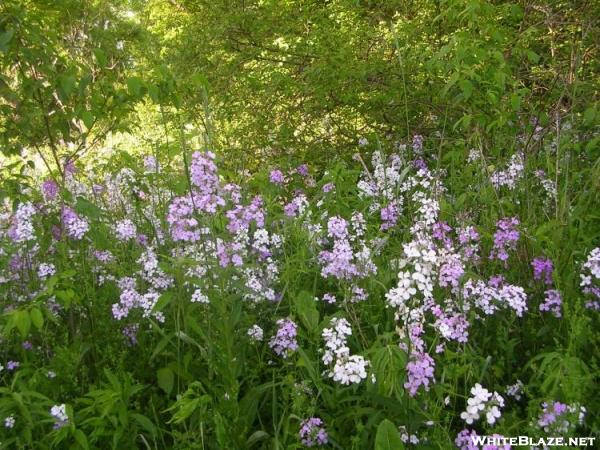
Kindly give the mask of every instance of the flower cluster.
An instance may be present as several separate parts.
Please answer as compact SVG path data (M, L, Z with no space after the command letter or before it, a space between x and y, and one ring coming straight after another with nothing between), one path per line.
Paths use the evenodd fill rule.
M434 373L435 363L432 357L425 352L414 352L406 366L407 372L407 380L403 386L408 390L410 396L413 397L417 394L418 390L422 385L425 391L429 391L429 385L434 379Z
M511 190L516 188L518 182L522 179L524 172L523 154L518 152L511 156L508 166L505 170L499 170L492 173L490 179L495 188L498 189L502 187L506 187Z
M545 295L544 302L539 305L539 310L543 312L549 312L558 318L562 317L561 307L562 305L562 300L561 295L559 291L554 289L550 289L545 291Z
M41 188L44 199L49 202L53 200L57 197L59 190L58 184L52 179L47 179L42 183Z
M574 430L578 424L582 424L586 414L586 408L577 404L566 404L556 401L542 403L543 410L537 421L537 426L542 429L547 433L551 433L555 435L565 434Z
M480 437L475 430L464 429L456 436L455 443L456 447L462 450L512 450L511 446L507 444L503 445L486 444L481 447L477 444L477 439ZM489 437L497 440L497 442L501 442L504 437L499 434L494 434L489 436Z
M324 427L323 421L317 417L311 417L311 418L304 420L300 425L299 437L303 445L310 447L324 445L328 443L328 435Z
M509 257L508 250L513 250L516 248L516 244L520 237L520 233L517 228L520 222L515 216L510 218L506 218L500 219L497 223L497 229L494 235L494 239L493 248L490 254L490 259L497 259L503 261L506 265Z
M471 389L472 398L471 396L467 401L467 406L466 411L462 412L460 416L469 425L480 419L480 414L485 414L487 423L493 425L501 416L501 410L504 406L504 399L496 392L490 392L478 383Z
M551 260L547 258L536 258L532 261L532 265L534 272L534 280L542 280L548 285L552 284L553 264Z
M67 235L71 238L75 240L81 240L85 234L89 231L89 223L84 219L80 217L69 207L65 206L62 211L62 219Z
M48 278L56 273L56 269L54 265L55 264L47 263L41 263L38 267L38 277L43 280Z
M16 243L21 243L35 240L35 236L33 222L34 217L36 214L36 210L31 202L26 202L18 205L11 222L11 224L7 234L10 239Z
M68 416L66 412L66 407L65 403L60 405L54 405L50 410L50 415L55 419L54 428L56 429L61 428L68 424L69 420Z
M9 415L11 416L7 416L4 420L4 424L5 428L12 429L14 426L16 421L13 415Z
M115 232L116 236L119 241L128 241L136 238L137 230L135 224L129 219L125 219L117 222L115 226Z
M349 322L343 318L333 318L330 323L331 328L325 328L321 334L325 342L325 351L322 359L324 364L331 366L333 363L333 368L329 370L328 376L336 382L346 385L359 383L368 376L366 370L369 363L362 356L350 354L350 350L347 344L347 338L353 334Z
M263 340L264 336L264 332L262 328L258 325L256 324L254 325L248 329L247 334L253 341L257 341L258 342Z
M580 286L585 294L589 295L589 299L586 303L587 308L600 311L600 246L591 251L582 267Z
M328 236L333 240L332 250L324 250L320 252L319 259L322 265L321 273L324 278L331 277L349 280L355 278L362 278L377 272L377 268L372 259L371 251L364 241L359 238L363 231L361 227L363 219L361 214L357 214L353 217L352 226L353 235L346 220L337 216L331 217L328 222L327 231ZM352 244L353 240L358 250L354 251Z
M297 327L296 323L289 319L279 319L277 322L278 328L277 333L273 336L269 342L269 345L275 353L283 358L287 358L292 353L298 349L298 346L296 338L297 334Z
M506 394L512 397L516 400L520 400L522 398L523 388L524 390L524 385L522 381L518 379L515 384L507 386L506 387Z
M499 309L507 307L515 311L517 316L522 317L527 308L527 295L522 287L505 283L502 277L492 277L487 283L482 280L468 280L463 287L463 297L470 302L471 305L480 309L487 315L492 315Z

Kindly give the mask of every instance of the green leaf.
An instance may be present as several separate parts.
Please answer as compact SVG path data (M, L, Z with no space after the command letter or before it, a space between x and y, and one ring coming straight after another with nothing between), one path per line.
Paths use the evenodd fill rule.
M164 292L159 298L155 305L154 306L153 311L156 312L162 311L166 306L170 303L174 296L173 292Z
M60 88L61 89L64 96L66 98L70 97L76 86L76 82L75 77L68 75L64 75L59 78L59 82Z
M473 91L473 86L471 82L468 80L464 79L459 81L459 85L463 93L464 98L466 99L470 98Z
M80 430L76 428L73 432L73 435L76 441L80 446L81 448L85 449L89 449L89 444L87 438L84 433Z
M4 32L0 34L0 51L5 52L8 48L8 44L14 35L14 33L15 33L13 29L9 29Z
M404 450L404 445L402 441L398 430L394 424L386 418L378 425L375 443L375 450Z
M246 447L249 448L253 445L261 441L268 439L270 435L264 431L260 430L259 430L255 432L247 439L246 443Z
M533 51L529 50L527 52L527 57L531 63L536 63L539 61L540 57L538 54Z
M106 55L103 50L99 49L101 48L97 48L93 50L94 55L99 66L104 67L106 67L108 62Z
M174 372L170 368L166 367L158 370L157 373L157 378L159 387L164 390L166 394L170 394L174 386Z
M127 79L127 86L130 93L131 94L137 97L141 95L144 84L142 80L138 77L131 77Z
M590 106L592 107L587 108L584 113L583 115L584 123L588 126L593 124L597 112L595 106Z
M406 361L406 354L396 345L388 345L377 350L371 359L374 372L376 376L376 383L378 387L378 391L382 394L390 396L394 395L401 396L404 394L404 384Z
M91 112L86 110L81 115L81 119L84 123L87 129L89 130L93 126L94 122L94 116Z
M33 324L38 330L42 328L44 323L44 320L42 312L37 308L32 308L29 313L31 320Z
M310 331L314 331L318 327L319 321L319 313L316 306L315 297L306 291L302 291L294 299L295 308L301 320L306 328Z
M103 213L102 209L97 206L88 200L82 197L77 197L75 208L76 212L78 213L94 219L101 217Z
M132 413L131 415L136 422L145 430L153 436L155 436L157 432L156 426L154 424L149 418L141 414L137 413Z
M20 333L21 333L22 337L26 337L29 333L31 326L31 320L28 311L22 310L18 310L14 312L14 318L15 324Z
M515 94L514 93L511 97L510 102L511 100L511 106L513 110L513 111L517 111L520 109L521 103L521 98L519 95Z

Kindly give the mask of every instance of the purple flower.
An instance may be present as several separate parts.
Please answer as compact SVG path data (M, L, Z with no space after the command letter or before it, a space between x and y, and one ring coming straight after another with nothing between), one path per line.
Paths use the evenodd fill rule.
M54 200L57 196L59 189L59 188L56 182L50 179L45 180L42 185L42 190L45 200L50 201L50 200Z
M381 209L380 214L382 222L383 222L380 227L380 230L383 231L393 228L396 224L398 219L399 210L398 206L396 202L390 202L389 204Z
M137 231L135 224L129 219L125 219L117 222L115 226L115 233L118 240L123 242L131 240L136 237Z
M498 259L504 262L506 267L509 256L507 251L516 249L516 244L520 236L519 232L516 228L520 223L517 217L512 217L510 218L506 218L500 219L497 223L497 229L494 235L494 241L493 248L490 254L490 259Z
M66 160L68 161L65 161L64 170L66 174L71 175L75 174L77 171L76 166L75 168L74 162L70 161Z
M307 164L303 164L297 167L299 168L296 169L298 173L300 176L305 177L309 175L309 169Z
M412 141L412 147L414 152L418 154L422 153L423 145L423 136L421 135L414 135Z
M275 184L280 184L284 183L284 175L282 171L278 169L275 169L270 172L270 181Z
M323 425L323 421L317 417L312 417L303 421L300 426L299 436L303 445L307 447L312 447L316 445L325 445L328 441L328 435Z
M20 362L11 360L7 362L7 369L12 371L13 370L17 369L20 365Z
M459 284L459 280L464 273L464 268L463 264L459 258L451 258L440 267L439 278L439 286L444 287L451 286L456 288Z
M291 201L284 206L284 212L286 216L291 217L296 217L298 214L303 212L308 204L306 197L303 193L298 193Z
M463 429L457 436L455 440L456 447L462 450L479 450L479 446L475 444L474 438L479 437L475 430Z
M144 167L147 173L158 172L159 170L159 164L155 157L152 155L148 155L143 158Z
M65 206L62 211L62 218L65 228L67 235L73 239L77 240L81 240L86 233L87 233L89 229L89 225L86 220L81 218L70 208Z
M562 316L561 309L562 301L560 293L558 290L550 289L545 292L545 298L543 303L541 303L539 307L540 311L551 312L555 317L559 318Z
M418 158L413 161L413 163L414 167L419 170L423 171L427 171L428 169L427 164L424 159L420 158Z
M33 348L33 344L29 341L24 341L22 344L23 349L27 350L31 350Z
M330 218L328 222L328 235L336 239L343 239L347 237L348 233L347 227L348 227L346 220L337 216Z
M171 235L174 241L195 242L200 240L200 233L197 229L198 221L193 217L194 209L194 203L190 195L175 198L168 207L167 222L169 223Z
M337 300L334 294L327 293L323 295L322 300L327 303L331 304L335 304Z
M258 228L264 228L265 212L262 207L263 203L262 198L256 195L249 206L243 206L239 204L225 213L225 214L229 221L227 228L231 233L236 234L241 230L248 231L251 223L254 222Z
M328 193L334 190L335 188L335 184L330 182L323 185L322 189L324 193Z
M93 254L95 258L99 261L103 263L107 263L112 261L114 257L110 251L105 251L95 250Z
M128 325L123 328L122 332L123 336L127 339L127 342L129 346L133 346L137 345L138 341L137 340L137 334L139 330L139 324L137 323L133 323L135 324Z
M269 345L276 354L284 358L288 357L290 353L295 351L299 348L296 340L297 330L297 326L291 319L280 319L277 321L278 331L270 340Z
M31 202L19 204L15 213L12 218L10 226L7 233L8 237L14 242L21 243L35 240L34 228L33 223L33 219L36 213L36 209Z
M446 313L442 313L434 324L442 337L448 340L454 340L461 343L466 343L468 339L468 330L470 323L463 314L457 313L450 315L446 315Z
M543 410L537 421L538 427L543 429L547 433L566 434L564 433L572 432L577 425L583 423L584 418L586 413L586 409L578 404L565 404L558 401L551 401L550 403L544 402L542 405Z
M432 227L432 234L434 238L442 242L444 247L448 249L452 247L452 242L448 234L452 231L452 227L449 226L446 222L442 221L437 221L439 222L434 223Z
M408 390L410 396L414 398L420 386L424 386L425 391L429 391L430 382L434 380L434 373L435 361L425 352L419 352L411 355L411 359L406 366L407 372L407 380L403 386Z
M66 412L66 407L65 403L60 405L54 405L50 411L50 415L54 418L55 422L53 428L58 429L68 424L69 418Z
M532 265L534 272L534 280L540 280L544 277L544 282L548 285L552 285L553 265L551 260L547 258L536 258L532 261Z

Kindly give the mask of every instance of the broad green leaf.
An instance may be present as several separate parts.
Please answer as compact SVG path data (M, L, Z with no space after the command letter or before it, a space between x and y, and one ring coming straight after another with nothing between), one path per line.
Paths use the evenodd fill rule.
M44 323L44 320L42 312L37 308L32 308L30 311L30 317L33 324L38 330L42 328Z
M127 79L127 86L130 93L131 94L137 97L141 95L144 84L142 80L138 77L131 77Z
M93 126L94 122L94 116L91 112L86 110L81 113L81 119L84 123L87 129L89 130Z
M392 422L387 419L385 419L378 425L375 443L375 450L403 450L404 446L397 428Z
M170 368L166 367L158 370L157 373L157 378L159 387L164 390L166 394L170 394L174 386L174 372Z
M319 313L316 306L315 297L306 291L301 291L294 299L295 308L301 320L306 328L310 331L314 331L318 327L319 321Z
M108 62L105 52L101 49L97 48L93 50L94 55L99 66L104 67L106 67Z
M29 333L31 326L31 321L30 316L28 311L24 310L18 310L14 312L14 318L15 324L20 333L22 337L26 337Z

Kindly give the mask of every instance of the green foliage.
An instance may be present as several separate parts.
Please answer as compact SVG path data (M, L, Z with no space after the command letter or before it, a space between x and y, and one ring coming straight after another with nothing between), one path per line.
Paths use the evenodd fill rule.
M577 432L597 434L600 425L598 312L585 309L579 270L590 250L600 245L599 34L600 5L594 2L454 0L146 0L5 0L0 3L0 329L0 438L3 448L68 449L298 449L301 423L310 416L324 419L331 449L410 449L403 432L427 435L417 448L449 448L465 422L459 417L475 382L501 391L518 379L526 381L522 400L508 399L502 421L495 428L479 422L478 433L533 434L542 403L552 399L588 407L588 416ZM477 280L500 274L527 290L529 312L523 317L501 313L487 318L470 310L469 341L449 344L438 335L424 343L436 361L435 382L412 398L407 392L407 332L385 298L395 284L416 208L404 204L399 225L388 231L381 230L381 209L357 191L358 180L372 177L369 157L376 151L400 156L400 181L408 181L416 158L424 158L435 175L432 184L442 219L454 227L474 224L481 235L482 258L462 278ZM268 217L268 230L284 238L277 268L277 302L250 300L242 273L202 252L190 253L170 240L167 217L174 198L191 192L191 151L198 149L217 152L221 181L241 184L243 203L260 194ZM327 233L307 230L308 223L326 228L326 216L350 217L359 210L366 218L365 236L381 239L372 254L379 271L358 283L323 278L318 256ZM158 268L174 282L157 297L151 312L116 321L111 311L122 293L116 282L135 273L149 241L157 248ZM323 331L334 317L347 317L353 328L347 348L369 360L368 377L355 387L333 382L323 361ZM531 279L531 259L542 254L554 262L553 286L564 296L561 320L539 310L547 287ZM488 258L498 218L519 216L522 236L508 266ZM15 210L27 201L36 206L35 241L16 244L8 238ZM269 346L279 317L296 321L299 349L282 359ZM192 219L212 232L200 239L209 249L230 238L227 215L196 214ZM493 186L489 177L521 151L525 175L515 190ZM66 205L91 226L83 240L68 239L62 215ZM294 221L284 209L300 191L308 195L310 214ZM269 169L294 167L308 161L311 175L289 171L284 186L269 182ZM135 238L123 243L115 238L115 221L129 218L138 226ZM49 408L64 404L70 421L57 428ZM49 202L39 190L41 181L56 181L57 201ZM462 293L435 285L434 298L441 303ZM35 271L47 257L56 271L44 279ZM196 286L204 286L208 304L189 301ZM262 341L251 340L247 330L257 323L265 329ZM369 294L368 302L349 301L356 286ZM556 192L550 196L535 173L541 169ZM159 170L141 165L139 155L156 157ZM425 137L424 151L410 150L414 135ZM96 252L110 251L114 259L100 264ZM325 292L336 294L335 306L322 300ZM147 290L152 282L140 277L140 287ZM7 369L8 361L21 362L17 370ZM196 272L199 260L209 269ZM14 416L14 428L2 425ZM242 268L256 269L255 260ZM438 356L436 346L448 345Z

